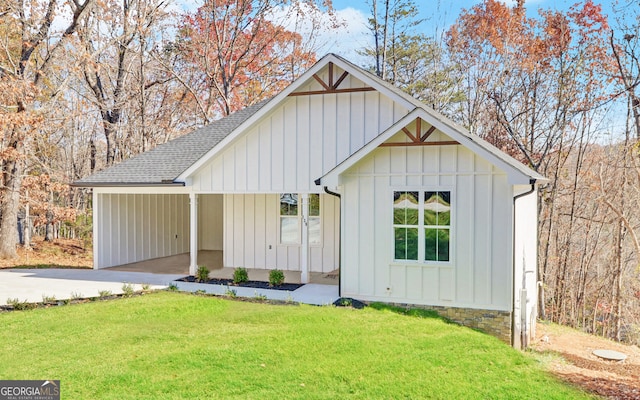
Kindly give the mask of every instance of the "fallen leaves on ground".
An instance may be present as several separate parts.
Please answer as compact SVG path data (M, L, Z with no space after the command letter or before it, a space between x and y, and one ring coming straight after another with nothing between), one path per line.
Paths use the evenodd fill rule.
M611 399L640 399L640 347L619 343L564 327L540 322L537 326L536 339L531 347L536 352L556 355L549 364L550 371L562 379L600 396ZM611 361L602 359L592 354L595 349L608 349L617 351L627 355L627 359L623 361Z

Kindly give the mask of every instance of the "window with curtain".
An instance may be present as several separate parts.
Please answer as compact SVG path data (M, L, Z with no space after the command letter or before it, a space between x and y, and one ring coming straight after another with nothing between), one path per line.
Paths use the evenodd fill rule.
M394 255L394 260L411 260L416 261L421 260L429 262L450 262L451 230L451 191L395 191L393 203Z

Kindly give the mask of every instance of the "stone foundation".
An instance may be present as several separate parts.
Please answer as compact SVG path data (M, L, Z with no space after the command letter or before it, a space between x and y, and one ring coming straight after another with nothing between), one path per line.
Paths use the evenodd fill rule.
M467 327L479 330L496 337L511 346L511 322L512 316L511 312L503 311L477 309L419 305L402 304L395 304L397 306L411 308L416 308L435 311L441 316L447 319Z

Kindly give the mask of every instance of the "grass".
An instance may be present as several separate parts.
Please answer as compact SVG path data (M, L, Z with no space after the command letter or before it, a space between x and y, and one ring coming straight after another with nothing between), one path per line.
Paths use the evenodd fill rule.
M395 308L381 307L358 310L347 308L271 305L167 292L112 301L0 314L3 338L0 342L0 379L60 379L63 399L200 399L219 398L264 399L401 399L406 398L463 399L570 399L591 398L583 393L558 381L545 372L540 363L491 337L444 321L420 312L404 315Z

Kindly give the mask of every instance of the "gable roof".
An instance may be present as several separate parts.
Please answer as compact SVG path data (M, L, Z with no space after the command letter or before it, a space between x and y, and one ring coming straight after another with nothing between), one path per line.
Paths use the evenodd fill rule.
M513 184L529 184L537 181L544 182L549 179L534 171L479 137L471 134L463 128L443 117L435 119L431 110L422 106L414 109L386 130L374 138L353 154L316 181L316 185L335 186L339 185L339 176L344 172L397 133L417 118L421 118L449 137L453 139L507 173L509 182ZM436 113L435 117L440 116Z
M148 186L178 184L183 185L183 182L176 182L176 178L238 127L241 123L254 114L269 101L265 100L261 102L243 109L194 131L158 146L151 150L126 160L118 164L75 182L73 186L84 187L107 186Z
M316 184L329 185L336 183L339 175L413 120L418 116L492 163L507 172L510 182L516 184L527 184L533 181L546 181L544 177L477 136L471 134L464 128L431 109L416 99L389 83L335 54L327 54L284 90L270 99L244 109L186 135L173 140L144 153L74 183L74 186L136 186L178 184L182 185L205 164L263 117L287 99L289 95L299 89L330 63L333 63L356 78L412 111L386 131L381 133L328 173L316 180Z

